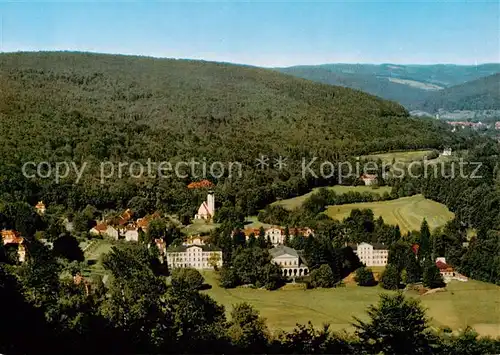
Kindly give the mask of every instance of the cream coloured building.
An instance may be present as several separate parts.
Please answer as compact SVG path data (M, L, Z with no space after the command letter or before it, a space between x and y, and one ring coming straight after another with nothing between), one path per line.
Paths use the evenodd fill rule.
M298 252L294 249L286 246L281 245L276 247L269 250L269 252L272 257L272 262L277 265L281 267L284 276L290 277L299 276L303 276L308 274L308 267L304 263Z
M169 268L184 268L189 267L197 269L212 269L214 264L218 267L222 267L223 259L221 250L213 246L202 244L201 245L195 244L191 244L189 245L183 245L167 249L166 253L167 263Z
M388 246L380 243L368 243L364 242L357 245L356 249L353 250L357 255L361 262L368 266L383 266L387 265L388 255L389 253Z

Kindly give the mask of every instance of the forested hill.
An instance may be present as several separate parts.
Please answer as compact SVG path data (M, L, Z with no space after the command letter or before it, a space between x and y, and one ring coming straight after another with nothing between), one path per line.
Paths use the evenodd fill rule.
M19 166L27 161L61 161L145 160L149 157L153 161L205 158L209 161L239 161L255 169L255 159L261 154L286 156L291 161L298 161L304 156L332 157L336 152L346 155L405 148L440 147L454 139L444 126L432 121L409 118L407 112L402 106L355 90L316 83L265 69L210 62L68 52L0 54L0 154L2 162ZM100 199L114 200L110 193L107 197L100 188L93 192ZM135 191L120 191L124 200ZM46 193L56 194L56 190L46 187ZM58 193L53 199L64 199L64 194ZM269 182L261 182L257 184L263 186Z
M432 113L441 109L450 111L455 110L500 110L500 74L496 74L490 76L448 88L435 93L418 105L419 109Z
M355 153L410 147L434 145L441 138L439 130L407 118L407 112L399 105L350 89L328 86L293 78L273 71L249 67L206 62L76 53L23 53L0 55L0 87L3 94L0 108L2 131L1 155L11 155L13 147L17 147L18 155L25 159L34 154L39 158L52 157L54 153L66 158L89 155L104 159L114 155L135 156L146 152L171 157L183 151L227 156L228 152L238 153L242 159L250 152L282 152L286 147L309 151L324 148Z
M285 68L277 68L278 71L299 77L323 83L358 89L383 98L396 101L411 109L419 108L415 106L435 93L452 86L458 85L500 72L500 64L493 63L474 66L470 65L447 65L443 64L431 65L409 65L387 64L374 65L370 64L328 64L309 66L297 66Z

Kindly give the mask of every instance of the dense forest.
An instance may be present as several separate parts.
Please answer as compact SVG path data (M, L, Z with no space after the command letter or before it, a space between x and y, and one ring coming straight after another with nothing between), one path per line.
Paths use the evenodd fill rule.
M433 94L415 106L422 110L431 113L436 112L440 109L451 111L456 110L500 110L500 74L496 74L490 76L448 88Z
M312 66L307 65L276 69L281 72L322 83L347 87L364 91L380 97L398 102L410 109L420 109L420 103L428 98L432 99L440 89L444 89L498 73L500 69L499 64L484 64L476 66L436 65L407 65L385 64L376 65L366 64L325 64Z
M335 160L367 152L430 147L437 148L453 144L467 144L466 139L451 134L444 124L411 118L402 106L354 90L321 84L258 68L210 62L65 52L0 54L0 149L2 178L1 193L4 199L17 199L33 204L42 199L50 206L61 205L77 211L89 204L99 209L121 209L134 197L143 199L147 208L192 215L203 196L185 188L188 183L199 178L189 173L185 179L167 176L161 179L133 178L128 175L108 179L101 185L99 175L99 162L168 161L173 163L194 159L202 161L242 162L243 178L230 180L227 175L212 180L216 185L217 201L239 202L239 208L250 215L277 198L301 194L320 182L300 179L300 162L303 157L316 156L320 159ZM57 183L50 179L24 179L20 169L27 161L42 162L72 161L79 166L87 162L87 168L77 185L75 171ZM258 170L254 162L262 154L272 159L281 156L287 157L288 171Z

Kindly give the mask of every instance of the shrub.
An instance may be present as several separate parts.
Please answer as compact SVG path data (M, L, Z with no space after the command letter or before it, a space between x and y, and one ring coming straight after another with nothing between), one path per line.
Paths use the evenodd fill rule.
M382 275L380 282L382 287L386 289L393 290L397 290L399 287L400 279L400 275L396 266L391 264L388 264Z
M201 288L204 282L204 278L203 277L198 270L191 268L177 268L172 271L172 286L176 288L182 288L186 289L197 290Z
M372 270L368 268L362 267L361 267L356 270L355 279L359 286L372 286L376 285L376 283Z
M316 287L330 288L334 286L335 280L331 267L327 264L323 264L318 268L312 271L310 275L311 279L311 286Z

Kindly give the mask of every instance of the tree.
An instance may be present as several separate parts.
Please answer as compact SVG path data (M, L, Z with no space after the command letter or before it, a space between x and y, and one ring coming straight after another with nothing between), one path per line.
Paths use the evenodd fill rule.
M284 244L285 246L289 246L290 244L290 235L288 226L286 226L284 232Z
M388 263L381 277L380 282L381 286L386 289L392 290L396 290L399 289L400 279L400 274L396 266L389 264Z
M55 240L52 251L55 257L62 257L70 261L84 261L84 256L83 252L79 246L79 244L76 238L68 234L64 234Z
M445 285L442 275L441 275L439 270L435 264L431 262L426 262L426 264L424 267L423 276L422 278L424 286L431 288L431 289L436 288L444 287Z
M156 239L160 239L165 237L166 235L167 229L167 225L166 223L163 219L159 218L158 218L151 220L148 226L146 234L144 239L145 239L146 244L150 244L151 243Z
M248 353L265 353L268 347L268 342L269 332L264 319L260 317L259 312L255 310L252 306L247 303L240 303L233 306L233 310L231 312L231 320L229 324L228 333L234 346L236 346L238 350L237 352Z
M377 305L369 305L367 312L370 318L369 322L365 322L355 317L355 332L361 340L361 345L364 351L373 354L377 353L390 354L418 354L433 353L433 348L437 342L434 336L431 335L428 326L428 320L425 315L425 311L417 300L410 298L405 298L403 294L399 292L395 295L382 294Z
M226 288L233 288L239 285L239 281L237 273L233 268L224 266L220 269L219 275L220 277L220 283L221 287Z
M204 282L204 278L198 270L191 268L177 268L172 271L172 277L171 282L173 287L180 289L199 290L202 286Z
M257 246L257 240L254 233L253 232L249 235L248 242L247 240L248 247L252 248L256 246Z
M261 281L267 290L273 290L277 289L282 286L285 282L284 276L282 275L282 271L280 267L273 263L268 263L263 267L262 272Z
M217 271L219 267L219 265L221 258L219 254L219 253L214 252L210 254L207 261L210 266L213 267L214 270Z
M332 270L328 264L323 264L318 268L310 272L311 284L314 288L315 287L329 288L334 286L336 281L333 274Z
M361 267L356 270L355 280L358 284L360 286L372 286L376 285L376 283L372 270L368 268L362 267Z
M421 261L424 261L431 258L431 248L430 241L431 235L428 223L425 218L421 225L420 231L420 235L419 252L418 254Z
M406 265L404 271L406 271L406 278L405 283L410 284L420 282L422 275L421 267L414 253L410 251L408 253Z

